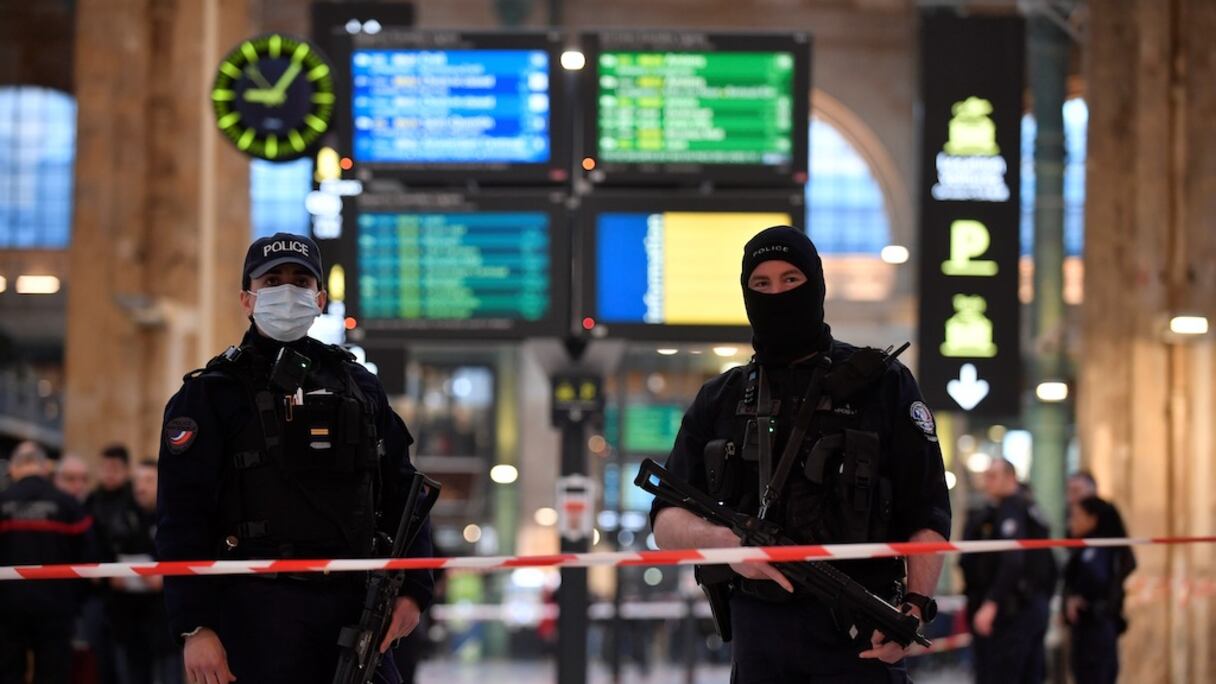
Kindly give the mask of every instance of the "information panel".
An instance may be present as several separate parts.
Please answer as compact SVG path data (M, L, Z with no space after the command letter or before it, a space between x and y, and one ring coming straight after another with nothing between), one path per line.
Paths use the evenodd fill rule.
M550 74L549 54L542 50L355 50L352 60L354 129L353 154L356 162L393 163L544 163L550 160L549 82Z
M511 336L560 333L566 305L567 249L564 244L565 225L561 208L562 195L518 196L507 198L472 198L456 194L360 195L353 230L347 231L357 286L352 296L353 316L367 333L434 332L450 338L462 332Z
M756 35L610 31L583 37L588 55L587 84L587 147L583 167L592 182L630 181L648 177L651 182L688 180L740 184L788 185L806 182L806 133L809 91L809 38L803 34Z
M921 23L923 98L919 360L920 384L928 403L935 409L971 412L1001 418L1018 414L1021 391L1020 310L1018 295L1020 144L1024 58L1024 27L1020 18L960 17L952 13L926 13Z
M739 271L743 245L760 230L775 225L802 226L801 195L768 194L734 198L669 198L638 196L597 197L584 203L581 219L581 232L587 252L584 256L584 301L592 308L584 314L610 335L643 339L696 340L746 340L750 335L739 283Z
M559 60L561 42L557 33L499 33L387 30L374 34L361 33L351 36L346 51L338 56L349 64L343 147L359 179L397 178L415 185L465 184L469 181L542 184L565 181L569 178L568 112Z

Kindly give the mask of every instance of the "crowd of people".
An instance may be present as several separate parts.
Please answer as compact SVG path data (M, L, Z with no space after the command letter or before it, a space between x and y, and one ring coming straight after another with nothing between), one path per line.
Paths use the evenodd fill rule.
M0 684L24 683L27 670L32 663L35 682L95 681L99 684L179 684L182 680L181 652L169 633L162 593L162 577L134 577L120 579L0 583ZM157 462L151 458L133 463L127 448L116 444L100 451L95 484L91 467L82 457L68 453L53 461L36 442L21 442L8 458L8 485L0 494L0 565L132 561L153 560L158 480Z

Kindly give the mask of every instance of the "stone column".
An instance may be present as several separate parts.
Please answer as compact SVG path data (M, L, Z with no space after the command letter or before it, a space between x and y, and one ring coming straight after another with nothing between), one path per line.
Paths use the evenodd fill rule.
M248 236L248 161L216 135L208 97L213 70L226 50L251 33L247 0L204 0L184 2L165 0L81 0L77 6L76 59L78 118L75 214L71 247L66 351L67 397L65 439L70 448L91 455L103 444L116 441L128 444L137 458L156 454L163 405L180 384L180 376L236 340L243 325L236 307L240 266Z
M1096 472L1102 495L1116 499L1134 536L1211 534L1216 527L1213 423L1216 419L1216 350L1211 339L1178 341L1166 334L1169 315L1192 311L1216 319L1216 140L1213 124L1216 119L1216 4L1205 0L1127 0L1091 3L1086 71L1090 116L1086 224L1086 276L1078 419L1085 463ZM1212 598L1190 594L1186 583L1213 579L1211 546L1173 546L1138 549L1137 594L1129 597L1130 630L1121 641L1125 682L1211 682L1216 675L1212 646Z

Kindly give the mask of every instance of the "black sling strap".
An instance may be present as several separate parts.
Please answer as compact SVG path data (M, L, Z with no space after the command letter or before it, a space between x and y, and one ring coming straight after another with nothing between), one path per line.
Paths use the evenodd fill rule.
M815 365L812 376L787 440L780 460L762 492L758 517L764 519L772 507L778 500L784 488L798 455L814 414L823 394L823 379L831 363L831 359L824 354L819 354L813 361ZM761 439L761 449L767 440Z
M758 396L756 410L757 437L758 441L759 495L762 499L773 474L772 453L772 412L773 408L770 399L770 390L763 366L757 365L757 392Z

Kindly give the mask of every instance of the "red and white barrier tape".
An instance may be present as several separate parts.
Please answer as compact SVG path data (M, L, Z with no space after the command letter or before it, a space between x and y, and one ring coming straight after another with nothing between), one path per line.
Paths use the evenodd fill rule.
M0 567L0 580L22 580L196 575L220 575L368 571L372 570L459 569L490 571L531 567L649 566L864 559L900 556L962 553L966 554L1039 549L1214 543L1216 536L1139 538L1008 540L953 542L923 542L761 547L515 556L437 558L241 560L237 561L177 561Z

